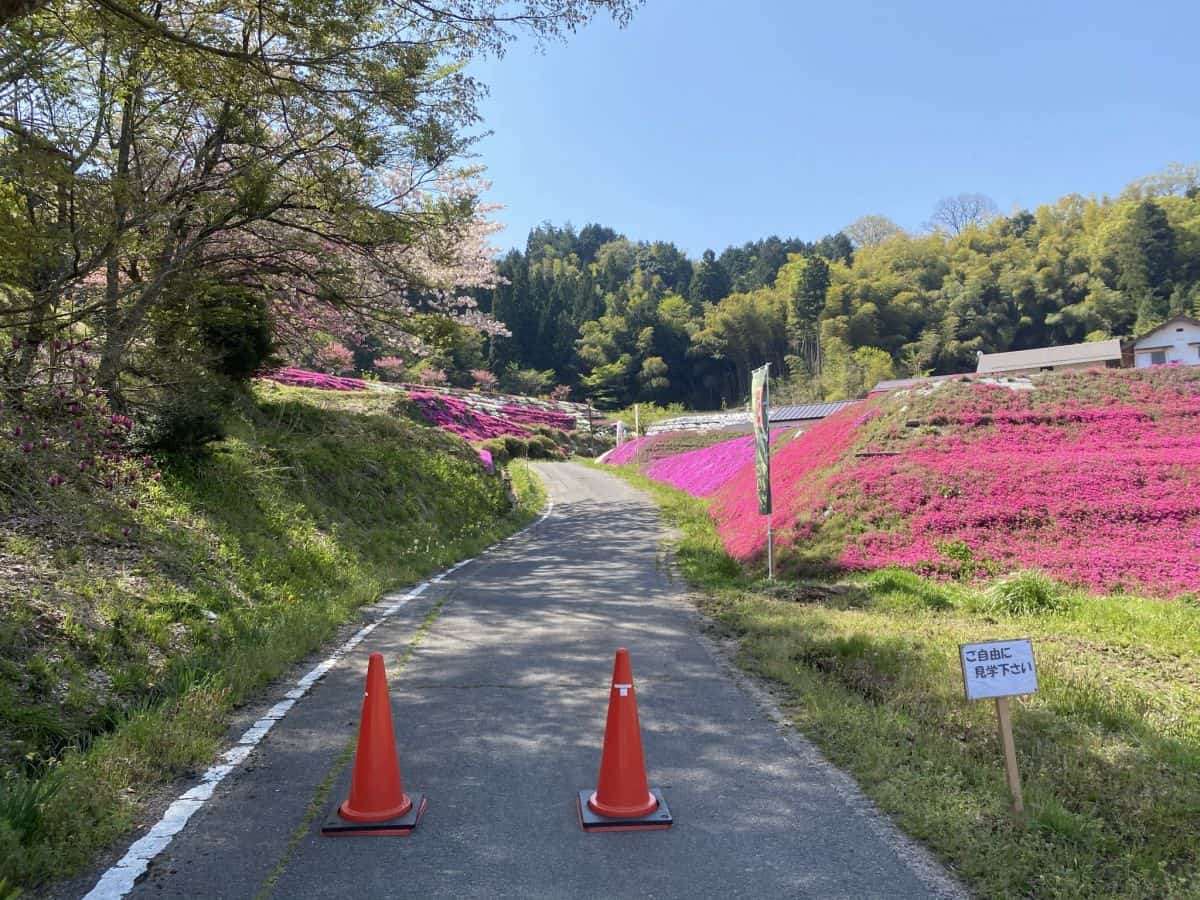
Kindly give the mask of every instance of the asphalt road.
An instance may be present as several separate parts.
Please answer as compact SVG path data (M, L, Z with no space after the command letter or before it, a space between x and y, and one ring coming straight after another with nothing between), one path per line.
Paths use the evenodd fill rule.
M166 898L502 897L537 898L929 897L945 895L948 882L846 788L846 778L826 764L799 737L786 735L700 636L700 621L660 554L661 526L650 501L614 477L572 463L539 466L555 504L553 515L524 535L501 545L433 587L383 624L295 705L157 859L131 896ZM427 794L430 807L411 837L322 838L317 831L328 806L345 798L350 770L345 750L355 731L367 655L384 652L406 787ZM623 645L631 649L651 785L663 788L677 823L668 831L585 835L578 826L574 805L577 791L595 786L614 649Z

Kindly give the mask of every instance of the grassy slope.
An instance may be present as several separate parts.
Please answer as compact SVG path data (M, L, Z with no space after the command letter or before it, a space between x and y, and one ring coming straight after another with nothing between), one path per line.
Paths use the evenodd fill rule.
M792 719L837 763L853 773L865 791L907 831L940 853L982 897L1196 897L1200 894L1200 657L1200 607L1124 597L1070 596L1066 610L1039 616L1002 616L984 612L980 589L925 580L906 572L887 570L839 582L768 585L750 580L724 552L703 502L623 468L619 473L654 496L681 533L676 555L687 579L705 590L704 609L740 641L741 665L786 687ZM1014 709L1016 743L1026 790L1028 821L1024 827L1011 822L992 705L963 701L956 646L963 640L1031 635L1039 660L1041 691Z
M0 750L7 775L0 784L0 881L28 884L75 869L128 828L144 790L205 765L218 749L231 708L321 643L360 606L387 590L470 554L528 521L543 499L537 479L519 463L512 468L515 508L501 479L484 474L472 449L443 433L388 415L381 400L265 386L230 424L230 434L206 460L166 466L161 484L149 483L137 513L114 522L109 511L83 509L85 528L3 531L3 564L24 582L0 596ZM133 534L123 541L119 526L128 521Z

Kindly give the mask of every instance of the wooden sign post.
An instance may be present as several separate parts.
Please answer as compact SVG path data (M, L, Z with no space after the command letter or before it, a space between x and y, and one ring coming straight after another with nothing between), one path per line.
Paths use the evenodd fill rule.
M994 698L1005 764L1006 778L1012 797L1012 812L1018 820L1023 819L1024 809L1021 784L1012 730L1009 697L1032 694L1037 691L1037 676L1032 644L1028 638L964 644L960 645L960 660L962 667L966 698L970 700Z

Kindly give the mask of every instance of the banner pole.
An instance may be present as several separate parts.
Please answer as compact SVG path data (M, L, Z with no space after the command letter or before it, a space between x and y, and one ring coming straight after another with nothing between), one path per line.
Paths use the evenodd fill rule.
M767 530L767 534L768 542L767 547L768 569L768 575L769 581L774 581L773 568L773 537L771 519L768 515Z
M768 562L768 580L773 582L773 533L772 526L773 506L772 502L772 512L767 514ZM766 363L767 376L764 388L764 403L767 435L768 455L770 444L770 387L769 374L770 364ZM768 462L767 479L768 496L771 492L769 460Z

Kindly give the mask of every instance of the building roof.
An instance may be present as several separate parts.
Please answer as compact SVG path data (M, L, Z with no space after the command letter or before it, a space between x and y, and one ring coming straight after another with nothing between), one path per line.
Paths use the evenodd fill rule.
M656 422L645 430L648 435L672 431L704 431L730 429L749 429L751 425L750 412L746 409L732 411L712 412L701 412ZM769 414L769 422L774 423L817 420L828 416L857 401L838 401L826 403L793 405L772 408Z
M684 416L658 421L646 428L647 435L673 431L709 431L744 427L749 429L750 421L748 410L712 412L699 412Z
M1135 338L1135 349L1151 349L1138 347L1136 346L1143 341L1157 334L1167 328L1180 323L1189 324L1200 328L1200 320L1186 315L1176 315L1165 321L1154 328L1147 331Z
M1119 339L991 354L980 354L977 366L977 373L991 373L1065 365L1074 365L1122 359L1121 345Z
M769 422L781 422L821 419L833 414L848 406L859 401L849 400L824 403L793 405L778 407L771 410L769 416Z
M871 395L909 388L927 384L931 384L954 379L969 378L975 373L960 373L947 375L929 376L924 376L896 379L883 380L877 383L869 393Z

